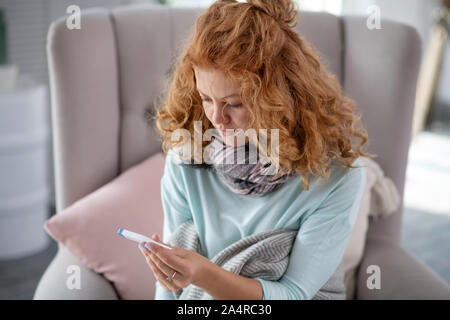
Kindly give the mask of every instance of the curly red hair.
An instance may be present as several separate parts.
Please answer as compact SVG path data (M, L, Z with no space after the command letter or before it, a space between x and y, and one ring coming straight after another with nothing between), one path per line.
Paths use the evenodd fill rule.
M180 143L171 140L172 131L186 128L194 138L194 121L201 121L203 131L214 128L204 113L201 98L196 88L194 67L220 69L229 77L240 81L242 105L249 110L251 126L254 130L274 128L279 129L279 168L288 173L294 171L301 174L306 191L309 187L308 175L329 178L330 160L336 159L339 166L355 168L352 164L359 156L374 157L362 151L363 146L368 140L367 133L360 122L361 117L355 114L354 101L345 96L335 75L331 74L322 66L312 45L303 39L292 29L298 24L298 12L292 0L250 0L244 3L230 0L221 0L214 3L198 18L192 37L184 47L176 62L166 89L168 93L167 100L157 108L156 125L163 139L162 148L165 153ZM355 150L351 147L355 137L361 141ZM267 138L267 146L271 143L270 133ZM203 148L210 142L202 141Z

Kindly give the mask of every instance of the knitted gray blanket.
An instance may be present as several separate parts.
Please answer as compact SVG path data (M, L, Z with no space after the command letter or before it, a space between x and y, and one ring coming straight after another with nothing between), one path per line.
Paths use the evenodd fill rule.
M258 277L265 280L275 281L281 278L285 271L288 265L290 252L292 248L297 232L296 230L282 229L278 229L259 233L242 239L232 244L217 254L211 261L226 270L245 277L253 278ZM203 255L196 228L192 220L188 220L177 228L171 235L167 242L171 245L194 251ZM344 267L343 260L334 273L321 289L314 295L313 300L342 300L346 299L346 292L344 284ZM178 300L214 300L214 298L202 289L192 284L175 292L175 294Z

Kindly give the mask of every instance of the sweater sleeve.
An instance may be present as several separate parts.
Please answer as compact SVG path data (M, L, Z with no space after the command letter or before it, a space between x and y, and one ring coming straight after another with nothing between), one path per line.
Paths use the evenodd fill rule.
M348 175L343 175L316 210L302 221L291 251L290 258L286 271L278 281L270 281L259 278L254 278L261 283L263 290L263 300L309 300L316 294L332 275L337 268L342 259L358 214L360 201L363 193L366 176L365 168L355 168L349 170ZM354 164L362 165L360 161Z
M164 214L163 231L162 241L166 243L171 234L176 228L187 220L192 219L192 215L185 197L183 179L182 168L177 163L175 159L176 155L171 154L170 150L166 157L165 167L162 179L161 180L161 197ZM155 283L155 300L176 300L175 292L166 291L157 280Z

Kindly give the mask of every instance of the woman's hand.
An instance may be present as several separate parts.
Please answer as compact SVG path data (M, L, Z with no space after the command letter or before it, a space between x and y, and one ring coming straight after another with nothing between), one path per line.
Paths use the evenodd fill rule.
M141 242L139 247L158 282L164 287L166 291L178 291L179 289L187 287L191 283L195 285L201 280L202 273L208 265L212 263L210 260L194 251L184 249L179 247L175 247L165 244L173 250L167 249L156 244L148 242ZM158 235L153 235L152 239L161 243L163 243ZM168 277L172 277L176 271L176 273L172 280L172 281L167 280Z

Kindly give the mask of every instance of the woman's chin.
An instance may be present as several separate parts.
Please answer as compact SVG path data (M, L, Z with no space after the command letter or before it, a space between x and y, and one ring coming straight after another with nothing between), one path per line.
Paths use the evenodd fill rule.
M245 137L244 141L242 143L241 140L243 139L238 139L238 137L233 135L225 136L227 135L222 135L223 142L227 145L232 146L238 146L246 144L248 141L248 137Z

